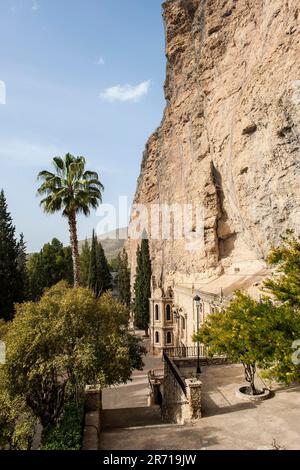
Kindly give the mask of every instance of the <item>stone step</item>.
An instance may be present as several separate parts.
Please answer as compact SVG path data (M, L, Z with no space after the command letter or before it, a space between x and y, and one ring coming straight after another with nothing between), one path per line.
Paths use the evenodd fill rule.
M150 407L129 408L115 409L111 409L103 410L102 421L102 428L105 429L130 428L135 427L140 427L158 425L162 424L161 411L160 406L152 406Z
M131 428L107 429L101 432L100 441L100 450L145 450L149 451L154 450L164 450L170 448L170 441L173 441L173 446L171 446L171 449L180 449L184 446L189 446L190 435L187 431L186 427L173 425L160 424L162 425L147 426ZM183 447L185 448L194 449L191 443L190 447ZM197 435L194 431L194 436ZM177 444L174 445L174 440Z

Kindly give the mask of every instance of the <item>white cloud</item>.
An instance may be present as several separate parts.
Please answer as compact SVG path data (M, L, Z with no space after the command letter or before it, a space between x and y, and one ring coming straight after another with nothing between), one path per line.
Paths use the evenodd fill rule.
M39 10L40 9L40 5L35 1L34 2L32 5L31 9L35 12Z
M103 57L104 56L100 56L95 62L96 65L100 65L101 66L105 65L105 61Z
M99 95L103 100L111 102L117 101L128 102L126 101L138 102L142 97L148 93L150 87L151 81L149 80L141 83L136 86L128 85L130 84L122 85L117 85L106 89Z

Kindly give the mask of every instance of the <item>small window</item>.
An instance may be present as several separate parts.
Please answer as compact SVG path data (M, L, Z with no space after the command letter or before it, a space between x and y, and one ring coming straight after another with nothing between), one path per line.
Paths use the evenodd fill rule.
M159 306L157 305L155 305L155 320L158 321L159 321Z
M166 341L166 342L168 345L172 344L172 334L171 332L167 332Z
M168 304L166 307L166 321L171 321L171 306Z
M182 330L185 330L186 328L186 322L184 317L182 317Z
M155 342L158 344L160 341L159 334L157 331L155 334Z

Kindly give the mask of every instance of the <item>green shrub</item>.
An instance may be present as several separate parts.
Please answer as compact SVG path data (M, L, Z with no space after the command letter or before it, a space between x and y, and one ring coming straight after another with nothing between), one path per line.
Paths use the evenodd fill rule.
M42 437L41 450L80 450L82 446L82 437L84 413L84 401L80 402L78 408L74 401L67 402L63 416L57 426L50 426L43 431Z
M107 386L128 382L134 369L142 369L143 365L142 357L146 352L140 340L135 338L128 329L129 310L109 293L104 294L98 300L89 289L80 288L72 289L62 282L48 290L39 301L20 304L16 307L17 313L5 336L6 348L6 363L7 389L12 397L22 396L34 414L40 421L44 429L56 425L62 414L67 397L66 389L74 384L79 389L84 389L85 384Z

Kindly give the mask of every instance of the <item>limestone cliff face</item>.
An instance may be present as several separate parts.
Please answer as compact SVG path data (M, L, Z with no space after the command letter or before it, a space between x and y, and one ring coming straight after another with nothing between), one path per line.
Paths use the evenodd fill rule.
M166 35L167 75L165 86L166 107L161 125L148 141L144 155L135 201L139 203L203 203L205 210L205 246L201 252L187 251L184 241L151 242L155 283L165 288L172 280L189 279L193 281L219 273L238 263L264 259L270 248L287 228L300 230L300 0L169 0L163 4ZM128 248L133 267L135 258L136 242L128 241Z

